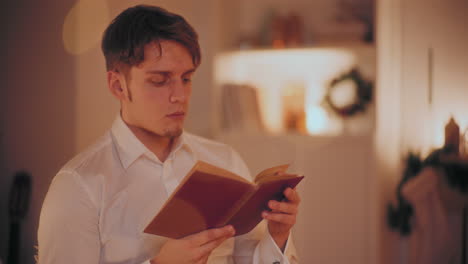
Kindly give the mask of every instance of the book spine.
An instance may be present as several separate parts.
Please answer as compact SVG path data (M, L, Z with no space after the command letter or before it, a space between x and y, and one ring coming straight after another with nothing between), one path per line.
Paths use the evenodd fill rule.
M225 226L231 219L250 198L254 195L258 188L258 186L252 186L251 190L250 191L245 193L243 196L236 204L231 210L224 218L220 220L219 224L216 226L220 227Z

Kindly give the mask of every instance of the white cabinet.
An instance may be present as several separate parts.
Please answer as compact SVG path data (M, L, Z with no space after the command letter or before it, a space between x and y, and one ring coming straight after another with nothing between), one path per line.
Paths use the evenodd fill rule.
M294 231L294 239L302 263L310 263L333 264L337 263L364 264L368 263L369 239L368 241L369 215L368 201L373 198L369 196L369 172L372 161L372 136L311 136L289 135L276 136L260 134L244 133L219 134L218 139L234 147L244 159L254 175L265 168L286 163L292 163L289 171L304 174L305 178L298 188L302 199L300 211Z

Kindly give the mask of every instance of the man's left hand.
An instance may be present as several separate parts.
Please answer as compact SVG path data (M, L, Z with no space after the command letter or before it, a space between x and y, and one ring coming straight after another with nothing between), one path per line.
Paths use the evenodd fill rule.
M262 213L262 217L268 220L268 226L269 232L272 237L280 249L281 249L283 252L291 229L296 222L296 218L298 211L298 207L300 202L300 198L298 193L295 189L287 188L284 193L286 199L282 201L269 200L268 205L272 211L265 211Z

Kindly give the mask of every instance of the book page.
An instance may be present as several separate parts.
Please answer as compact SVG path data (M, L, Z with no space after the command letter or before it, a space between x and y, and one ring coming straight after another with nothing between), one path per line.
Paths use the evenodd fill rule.
M290 174L284 173L280 173L282 174L272 174L261 178L260 180L256 181L256 184L259 186L263 184L264 184L275 181L291 179L299 177L302 177L302 175Z
M244 178L234 173L224 169L215 166L208 163L199 160L192 170L197 170L202 171L206 173L212 174L228 178L242 182L252 184L251 182Z
M269 168L264 170L258 174L257 175L255 178L255 183L257 183L257 184L262 181L263 178L273 175L280 172L284 172L288 169L290 165L288 164L283 164L285 165L281 165Z

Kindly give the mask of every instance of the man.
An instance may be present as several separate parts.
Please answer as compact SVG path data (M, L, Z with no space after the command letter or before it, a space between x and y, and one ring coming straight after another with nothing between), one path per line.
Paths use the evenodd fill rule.
M176 240L146 234L142 231L198 159L232 171L247 178L250 173L239 155L228 146L195 136L183 131L183 126L191 93L191 79L201 60L197 34L182 17L157 7L137 6L126 10L116 17L103 34L102 49L106 60L108 89L121 102L121 110L112 127L98 142L66 164L55 177L46 196L41 214L38 234L39 250L38 255L40 264L57 263L170 263L296 263L296 258L289 231L295 222L300 196L291 188L285 191L286 200L282 202L270 201L269 206L272 210L261 214L266 220L250 233L242 236L234 237L236 231L230 226L207 230Z

